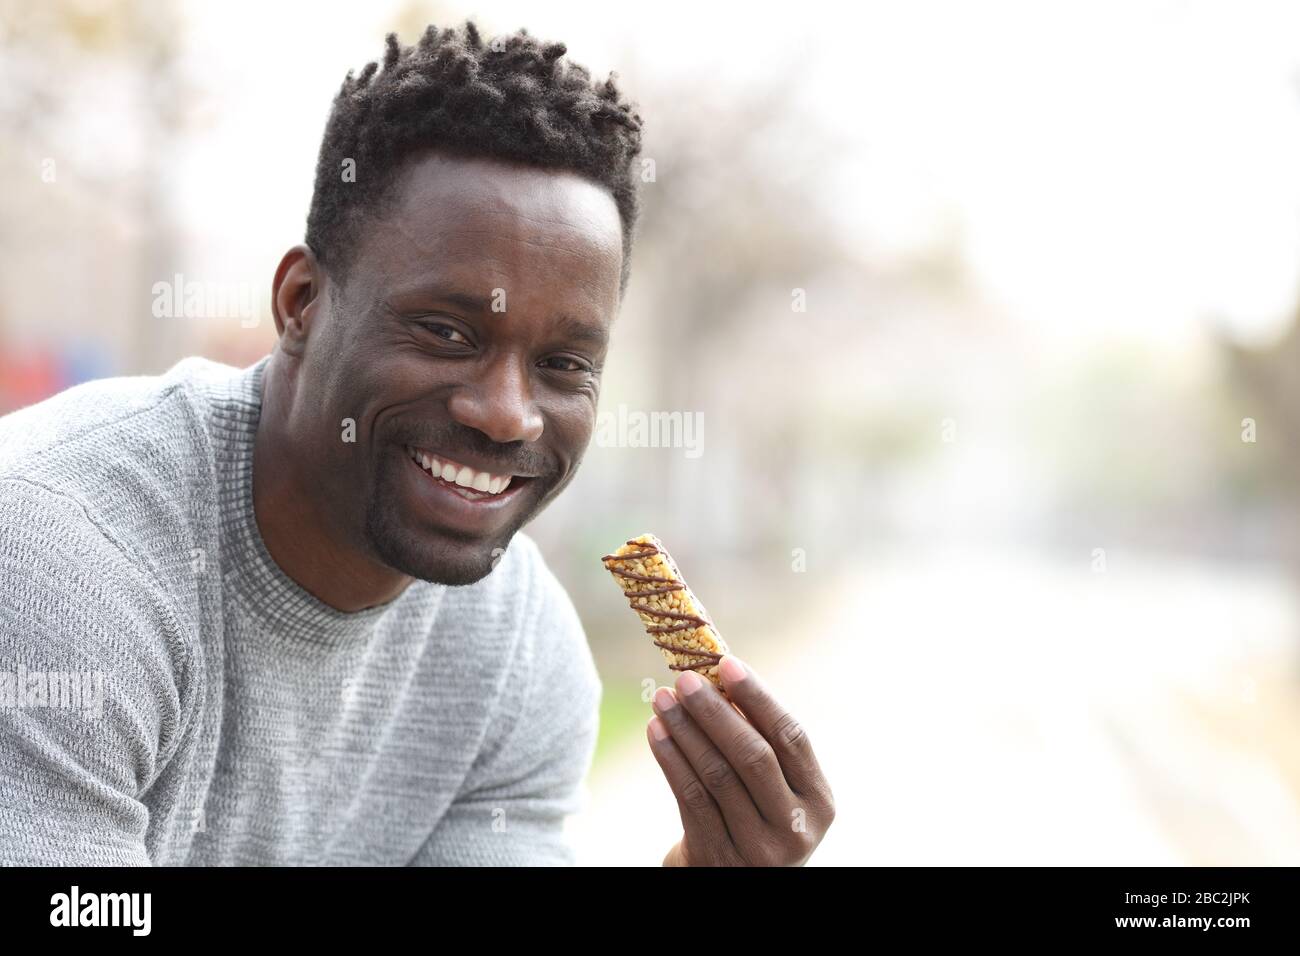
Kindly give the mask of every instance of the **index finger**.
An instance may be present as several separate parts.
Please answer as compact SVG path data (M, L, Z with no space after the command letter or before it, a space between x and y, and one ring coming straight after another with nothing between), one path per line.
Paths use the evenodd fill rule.
M766 686L749 667L733 655L725 654L720 662L720 674L726 695L738 706L743 714L768 741L776 755L791 790L799 796L829 799L829 790L806 731L793 715L777 702Z

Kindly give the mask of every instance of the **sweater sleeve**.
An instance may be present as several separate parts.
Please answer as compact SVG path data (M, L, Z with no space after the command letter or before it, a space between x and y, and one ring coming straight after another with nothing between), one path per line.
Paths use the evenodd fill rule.
M145 839L150 816L140 797L160 772L177 737L182 711L177 677L186 670L177 629L172 625L157 584L71 499L22 480L0 480L0 865L150 865Z
M506 681L527 680L522 706L505 736L479 754L456 798L410 864L420 866L573 866L577 860L563 829L566 818L582 809L586 779L594 756L602 688L581 622L566 591L538 556L535 578L540 593L529 604L520 653Z

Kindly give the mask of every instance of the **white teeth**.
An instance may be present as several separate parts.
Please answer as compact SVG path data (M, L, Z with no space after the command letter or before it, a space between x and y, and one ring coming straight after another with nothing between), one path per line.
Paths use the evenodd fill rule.
M474 491L495 495L505 491L510 484L513 476L496 477L484 472L477 472L467 466L460 466L447 462L443 462L428 454L408 446L408 452L414 461L435 477L439 477L443 480Z

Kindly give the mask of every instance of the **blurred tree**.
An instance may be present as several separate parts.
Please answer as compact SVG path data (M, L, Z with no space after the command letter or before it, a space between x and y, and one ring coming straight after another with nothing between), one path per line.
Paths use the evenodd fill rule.
M182 68L183 25L174 6L159 0L54 0L40 3L0 0L0 156L8 169L29 169L31 178L14 177L14 189L0 193L0 245L9 256L26 254L57 262L76 243L94 242L115 271L125 270L135 277L118 315L110 296L88 289L88 301L67 301L67 307L95 315L98 331L117 340L123 355L140 370L156 370L185 350L186 336L181 326L155 321L149 310L154 282L170 278L176 270L177 230L171 214L167 185L178 140L184 135L190 89ZM32 247L31 235L14 211L29 208L34 195L48 203L49 194L40 197L42 161L48 156L56 161L60 205L56 216L79 212L69 221L47 222L51 240L62 248ZM87 117L112 116L114 133L135 148L122 150L119 143L87 145L82 128ZM128 222L140 245L128 249L109 231L108 222ZM116 152L139 158L126 166L107 159ZM87 220L104 228L104 235L84 236ZM75 288L62 290L67 298Z
M746 89L711 80L708 63L687 77L673 78L638 60L639 47L630 44L619 57L627 75L644 79L629 84L646 125L641 167L643 209L633 261L629 306L641 328L635 335L642 400L648 408L689 411L706 410L706 466L686 460L680 452L623 457L628 481L660 489L701 541L727 542L740 549L769 537L782 538L805 518L792 507L772 509L773 498L791 505L802 475L796 462L811 455L806 402L785 400L817 388L816 367L826 354L828 325L862 318L842 311L854 302L840 295L818 295L821 279L860 272L828 214L824 190L814 173L830 168L841 154L834 136L803 109L798 51L791 51L789 64L772 63L760 83ZM792 308L796 288L806 296L807 312Z
M704 368L682 360L681 344L687 342L701 359L715 358L740 336L756 335L760 323L782 323L802 315L791 308L793 289L809 287L820 275L849 265L850 260L830 222L812 174L835 156L833 136L799 109L801 71L792 63L788 69L774 64L761 86L742 90L677 85L656 86L641 110L646 120L643 180L653 172L653 182L643 182L644 210L635 257L644 261L642 289L655 319L663 395L680 401L692 392L691 384ZM772 308L760 315L752 311L754 291L764 289L772 292Z
M1253 456L1255 480L1260 491L1277 504L1281 513L1271 525L1273 533L1286 537L1280 548L1289 557L1296 586L1300 589L1300 307L1286 333L1269 347L1245 348L1230 342L1220 343L1227 357L1231 386L1245 399L1240 405L1243 418L1253 418L1255 423L1255 444L1243 446L1259 452Z
M1280 472L1278 485L1289 492L1295 502L1300 503L1300 312L1285 334L1272 345L1262 348L1246 348L1230 343L1225 343L1234 384L1259 405L1261 413L1255 416L1259 428L1275 432L1269 443L1279 454Z

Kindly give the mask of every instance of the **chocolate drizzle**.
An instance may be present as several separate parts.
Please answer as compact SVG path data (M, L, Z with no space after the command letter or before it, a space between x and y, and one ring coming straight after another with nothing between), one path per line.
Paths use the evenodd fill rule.
M606 568L614 574L632 581L664 585L633 591L624 591L631 608L639 613L665 619L682 621L684 623L644 625L646 632L652 634L663 634L695 630L699 627L714 628L710 622L699 616L659 610L644 604L638 604L634 599L685 590L685 584L672 578L642 575L612 567L606 564ZM711 666L722 658L720 653L675 645L654 639L654 645L677 654L704 658L702 660L684 664L669 664L671 670L692 670ZM628 539L627 546L645 549L620 555L610 554L602 556L602 562L638 560L663 553L657 546L643 542Z

